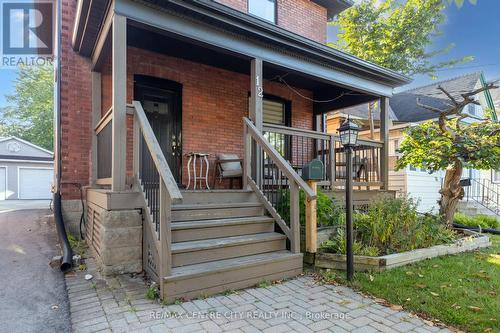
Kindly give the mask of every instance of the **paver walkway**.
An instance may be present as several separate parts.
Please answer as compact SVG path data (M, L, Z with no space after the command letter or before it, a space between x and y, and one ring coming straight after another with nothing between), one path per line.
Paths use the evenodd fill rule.
M176 333L193 332L304 332L412 332L416 333L435 332L451 332L447 329L428 325L423 320L403 311L396 311L378 304L346 287L318 284L312 277L304 276L265 288L254 288L193 301L163 306L156 301L145 299L146 287L141 277L121 276L103 281L95 272L91 263L87 262L89 271L66 276L69 295L73 332L172 332ZM88 273L95 275L92 280L86 281L83 276Z

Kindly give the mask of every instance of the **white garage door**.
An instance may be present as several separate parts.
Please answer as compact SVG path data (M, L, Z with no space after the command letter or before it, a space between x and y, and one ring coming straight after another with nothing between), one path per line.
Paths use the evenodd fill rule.
M6 168L4 167L0 167L0 200L5 200L6 198Z
M18 193L20 199L51 199L51 185L53 181L53 169L31 168L19 168L19 189Z

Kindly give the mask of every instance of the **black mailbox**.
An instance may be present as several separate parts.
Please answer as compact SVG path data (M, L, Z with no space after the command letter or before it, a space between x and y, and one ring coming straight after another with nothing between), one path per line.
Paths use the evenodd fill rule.
M471 186L471 179L469 178L464 178L466 179L461 179L459 183L460 186L463 187Z
M314 180L318 181L323 180L324 176L324 166L322 161L318 159L314 159L308 163L303 166L302 171L302 178L307 181L308 180Z

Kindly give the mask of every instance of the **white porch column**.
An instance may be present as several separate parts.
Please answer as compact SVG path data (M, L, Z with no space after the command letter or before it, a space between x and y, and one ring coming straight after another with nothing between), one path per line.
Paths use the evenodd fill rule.
M125 189L126 177L126 102L127 62L126 58L127 52L126 29L126 18L115 14L113 18L112 27L112 108L113 106L112 132L112 191L121 191Z
M380 102L380 141L382 141L383 145L381 149L381 157L380 155L381 162L380 179L383 184L383 189L388 191L389 183L389 131L390 127L389 110L389 98L385 97L381 97Z
M95 184L97 177L98 168L97 163L98 163L97 148L97 137L95 132L95 128L101 118L101 72L91 72L92 98L92 113L91 142L92 146L91 151L91 162L92 166L91 175L91 186L95 186Z
M263 63L261 59L256 58L251 60L251 91L250 102L249 117L254 123L259 132L262 132L263 122ZM262 167L261 163L262 159L262 151L256 147L252 148L253 154L253 165L256 183L260 188L262 177Z

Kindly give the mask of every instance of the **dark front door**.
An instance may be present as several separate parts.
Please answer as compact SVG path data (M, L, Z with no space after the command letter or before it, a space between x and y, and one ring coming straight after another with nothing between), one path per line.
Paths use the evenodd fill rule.
M182 88L180 84L171 81L143 76L135 76L134 99L140 101L167 162L177 183L180 184L182 177L182 161L181 98Z

